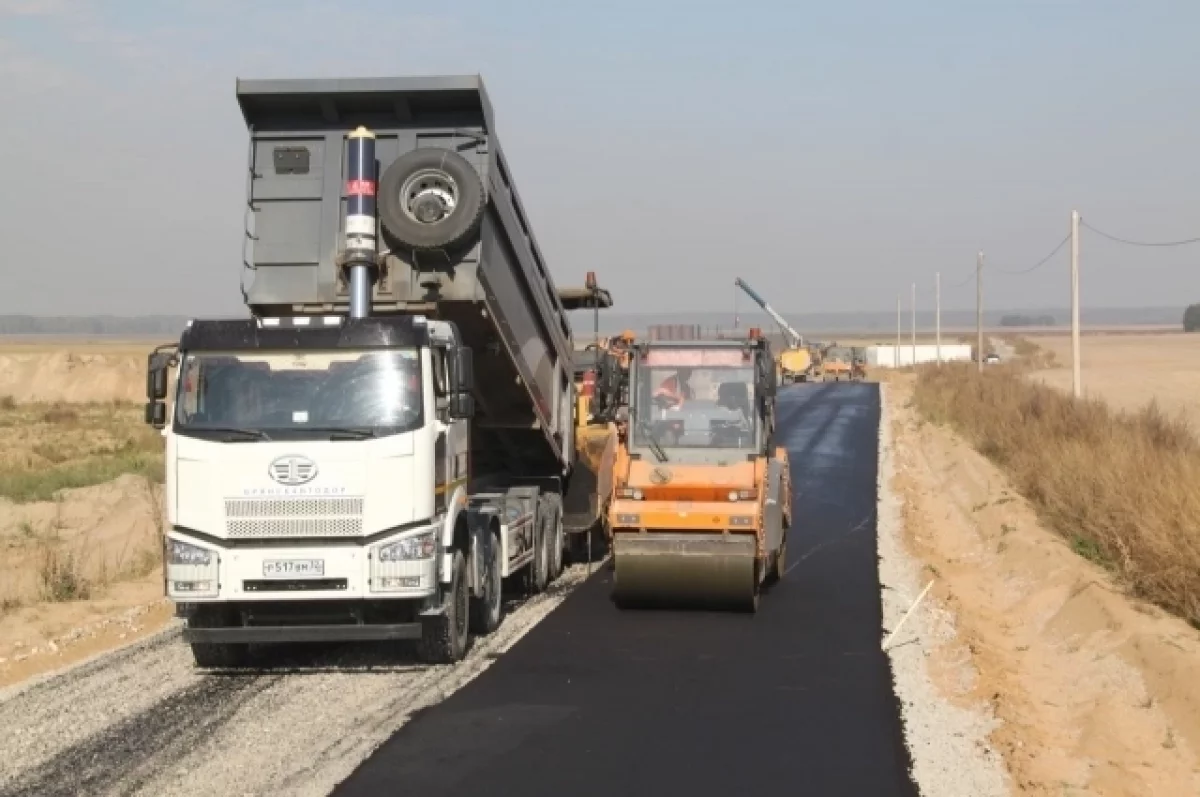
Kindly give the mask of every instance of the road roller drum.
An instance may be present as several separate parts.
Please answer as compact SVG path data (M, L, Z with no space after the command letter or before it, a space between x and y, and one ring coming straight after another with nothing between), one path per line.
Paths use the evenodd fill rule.
M613 598L620 606L669 605L685 604L756 611L759 589L755 535L699 532L626 532L614 535L613 546L614 565Z

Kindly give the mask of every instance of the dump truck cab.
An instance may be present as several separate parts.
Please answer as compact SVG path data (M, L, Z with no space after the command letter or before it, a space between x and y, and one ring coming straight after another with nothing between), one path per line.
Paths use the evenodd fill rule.
M779 575L790 517L790 478L786 451L775 444L776 369L767 340L755 335L743 340L654 341L634 345L630 371L629 418L618 460L612 516L615 598L622 605L660 599L699 599L756 609L761 584Z

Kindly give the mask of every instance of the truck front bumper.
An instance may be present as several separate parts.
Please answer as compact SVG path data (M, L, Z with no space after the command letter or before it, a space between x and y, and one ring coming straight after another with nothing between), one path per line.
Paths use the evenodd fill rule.
M407 530L367 544L358 540L306 541L284 544L282 539L232 543L174 528L167 535L165 590L170 599L191 604L213 603L288 602L386 600L423 600L438 594L440 549L422 558L399 559L384 550L398 542L437 533L434 527Z
M344 642L406 640L420 639L422 632L422 624L418 622L382 625L324 625L302 626L256 626L213 628L186 628L183 632L184 641L190 643L263 643Z

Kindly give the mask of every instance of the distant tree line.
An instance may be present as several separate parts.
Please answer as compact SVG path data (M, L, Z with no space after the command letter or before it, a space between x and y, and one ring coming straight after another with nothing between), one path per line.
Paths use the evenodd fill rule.
M1183 317L1183 327L1185 332L1192 332L1200 330L1200 304L1192 304L1186 308Z
M97 335L112 336L179 336L189 319L181 316L154 316L132 317L104 316L66 316L58 317L46 316L0 315L0 335L46 335L79 336Z
M1043 327L1054 326L1056 322L1054 317L1050 315L1042 315L1034 316L1018 314L1009 314L1001 317L1000 321L1000 325L1006 327L1029 327L1034 326Z

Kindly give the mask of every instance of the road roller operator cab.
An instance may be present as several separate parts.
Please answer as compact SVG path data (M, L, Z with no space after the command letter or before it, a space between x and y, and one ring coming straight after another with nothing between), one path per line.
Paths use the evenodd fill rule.
M614 598L622 605L665 599L693 599L756 609L761 585L779 577L785 556L786 531L790 523L790 476L786 451L775 440L776 369L768 341L754 331L745 339L640 342L632 348L628 418L616 466L615 495L610 515L613 540Z

